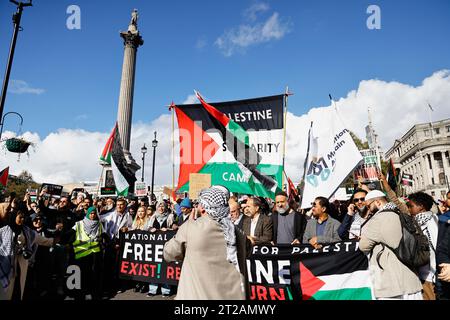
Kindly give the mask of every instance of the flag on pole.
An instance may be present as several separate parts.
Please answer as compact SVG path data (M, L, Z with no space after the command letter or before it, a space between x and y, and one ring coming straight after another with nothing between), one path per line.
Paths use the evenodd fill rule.
M9 167L7 167L1 171L0 172L0 186L6 187L7 185L9 173Z
M321 196L329 198L334 194L341 184L363 159L350 134L349 130L345 128L335 108L331 108L318 114L313 122L309 138L309 144L310 148L306 163L305 185L302 200L301 208L309 208L316 197Z
M180 132L180 170L177 191L189 191L189 173L211 173L211 183L223 185L233 192L274 198L276 192L281 186L283 170L283 151L282 147L283 135L283 105L284 95L217 103L207 103L200 94L195 92L201 104L175 106Z
M397 183L398 179L397 175L397 171L394 165L392 158L391 158L389 162L388 170L386 179L391 189L395 192L397 188Z
M284 172L284 173L286 180L288 184L286 189L287 191L289 201L295 201L295 199L298 195L298 193L297 189L290 178L287 175L285 171Z
M431 111L434 111L431 105L428 103L428 105Z
M413 175L411 174L403 173L402 176L402 184L408 186L413 186Z
M133 173L129 168L120 142L120 137L118 127L117 122L101 154L100 159L103 163L111 165L111 167L113 174L116 190L118 196L127 196L130 188L130 185L134 185L136 179Z

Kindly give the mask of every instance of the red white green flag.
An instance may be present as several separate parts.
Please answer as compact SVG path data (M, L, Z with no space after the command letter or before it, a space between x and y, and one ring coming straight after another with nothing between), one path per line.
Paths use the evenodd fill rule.
M9 173L9 167L7 167L1 171L0 172L0 186L6 187L7 185Z
M269 197L273 198L276 191L281 185L283 166L283 107L284 95L236 101L207 104L200 94L195 92L201 104L175 106L180 134L180 170L177 191L189 191L189 173L211 173L211 183L223 185L233 192Z

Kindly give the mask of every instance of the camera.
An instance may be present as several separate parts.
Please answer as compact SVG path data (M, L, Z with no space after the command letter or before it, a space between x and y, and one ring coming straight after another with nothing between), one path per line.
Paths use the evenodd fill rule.
M26 248L21 248L19 251L19 255L20 253L23 257L23 258L27 260L31 258L32 254L32 252Z

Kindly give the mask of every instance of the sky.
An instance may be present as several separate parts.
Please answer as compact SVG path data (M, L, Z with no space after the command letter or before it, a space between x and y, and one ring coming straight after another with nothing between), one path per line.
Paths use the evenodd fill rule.
M3 137L21 134L35 142L35 149L17 161L17 155L0 150L0 167L10 166L10 172L14 175L27 168L38 181L61 183L97 180L101 170L97 159L116 120L123 55L123 42L118 33L127 29L134 7L139 11L138 27L145 43L138 50L135 84L131 149L135 159L140 162L140 147L145 143L150 146L154 129L161 138L156 161L158 165L154 183L163 184L171 183L170 115L166 107L173 101L177 104L193 102L193 89L199 90L208 101L225 101L279 94L288 86L293 95L289 97L287 131L287 173L296 181L301 175L306 142L307 119L311 111L330 107L329 94L333 96L349 127L363 138L368 106L372 108L375 131L379 134L382 147L386 150L415 124L428 121L427 101L434 106L433 121L450 117L450 42L447 37L450 26L450 2L446 0L388 1L341 0L203 1L65 1L35 0L32 7L25 8L22 18L23 31L19 33L4 112L15 111L23 115L24 123L20 129L17 117L6 117ZM12 32L11 14L16 10L13 4L5 0L0 2L0 78L5 69ZM68 29L67 22L73 18L69 5L77 5L80 10L80 29ZM367 12L370 5L377 5L380 10L380 29L368 29L373 11ZM151 172L151 162L147 157L146 174Z

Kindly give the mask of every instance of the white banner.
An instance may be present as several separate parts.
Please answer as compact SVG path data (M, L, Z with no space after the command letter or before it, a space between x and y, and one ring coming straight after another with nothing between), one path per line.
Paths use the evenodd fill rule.
M302 200L301 208L309 208L316 197L321 196L328 198L333 195L340 185L359 163L363 159L349 132L345 127L334 108L314 114L312 117L313 124L310 137L310 145L308 159L306 163L305 185Z

